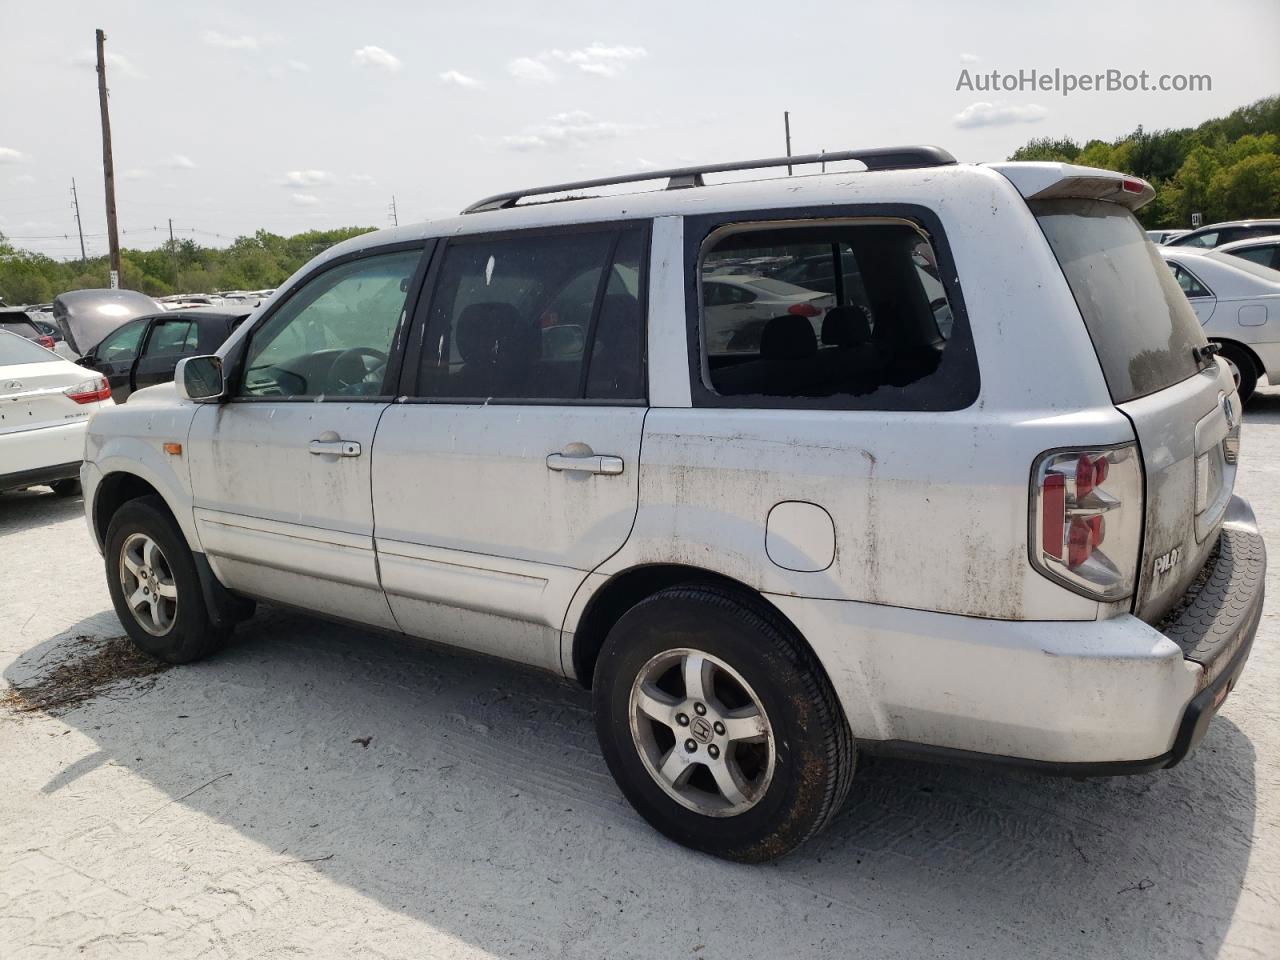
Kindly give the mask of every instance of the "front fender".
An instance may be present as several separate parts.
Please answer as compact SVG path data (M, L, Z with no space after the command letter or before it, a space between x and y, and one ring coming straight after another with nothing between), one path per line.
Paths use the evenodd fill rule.
M86 439L85 466L82 470L82 480L89 480L84 484L86 513L93 530L98 497L107 478L116 473L132 474L152 486L167 504L193 552L202 550L193 518L191 485L185 446L196 406L184 403L177 407L140 405L132 410L128 404L107 411L93 423ZM176 454L164 452L165 443L183 444L183 452Z

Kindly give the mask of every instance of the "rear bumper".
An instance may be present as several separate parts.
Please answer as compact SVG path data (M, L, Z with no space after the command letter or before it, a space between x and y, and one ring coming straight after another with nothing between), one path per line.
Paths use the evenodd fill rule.
M1128 614L1097 621L1012 622L977 619L857 603L769 597L808 638L836 688L860 748L866 752L1079 776L1137 773L1175 765L1191 752L1244 668L1262 613L1266 552L1248 503L1235 497L1229 505L1221 542L1206 571L1160 629Z
M87 418L70 423L0 434L0 489L11 489L75 477L84 454Z

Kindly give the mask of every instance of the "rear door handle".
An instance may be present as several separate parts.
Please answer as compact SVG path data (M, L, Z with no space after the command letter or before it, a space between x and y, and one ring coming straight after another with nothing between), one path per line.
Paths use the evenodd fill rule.
M327 455L341 457L359 457L361 453L361 445L356 441L336 440L332 441L312 440L309 445L309 452L313 455Z
M552 453L546 457L547 468L558 472L565 471L582 472L603 475L618 475L624 472L624 463L621 457L609 455L570 456L559 453Z

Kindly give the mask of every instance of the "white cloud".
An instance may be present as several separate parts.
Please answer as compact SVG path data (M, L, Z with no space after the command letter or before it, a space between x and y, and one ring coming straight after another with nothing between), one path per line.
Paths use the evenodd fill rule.
M566 51L556 49L540 56L578 67L581 72L604 77L614 77L624 71L628 63L647 57L647 50L642 47L632 47L621 45L607 46L597 42L585 48Z
M294 59L286 60L286 66L293 71L306 73L311 71L309 65L304 62Z
M955 127L966 128L1006 125L1037 122L1048 115L1047 109L1037 104L1011 105L1000 102L994 103L982 101L970 104L952 118Z
M624 71L629 63L645 58L648 54L646 48L621 45L610 46L597 42L583 48L568 50L554 49L540 52L534 57L520 57L508 63L507 70L514 78L527 82L553 82L557 76L548 64L557 63L575 67L583 73L608 78L615 77Z
M251 51L255 52L259 50L261 45L258 39L249 35L231 36L212 30L204 32L203 38L205 43L209 45L226 49Z
M511 61L507 65L507 70L509 74L518 80L529 83L546 83L555 81L555 74L546 64L536 59L525 57L521 57Z
M33 175L27 174L22 174L12 178L11 181L14 185L19 185L35 183L36 179Z
M528 128L522 133L502 137L500 142L511 149L522 151L552 148L581 147L591 143L614 139L632 132L637 129L634 125L598 120L585 111L575 110L554 115L545 122Z
M145 74L123 55L107 50L104 55L109 81L112 77L121 76L136 79L145 79ZM72 58L72 64L96 70L96 53L92 51L86 51Z
M124 171L121 175L123 179L130 180L138 180L149 179L152 175L151 171L141 168L131 168Z
M167 165L176 169L193 169L197 166L189 157L183 154L175 153L168 160Z
M334 175L326 171L314 169L310 170L298 170L285 173L282 183L286 186L312 188L333 183L335 179Z
M314 195L302 193L292 193L291 199L294 204L302 206L311 206L320 203L319 198Z
M975 64L981 61L981 59L978 55L966 52L962 52L959 57L961 63L966 64Z
M374 177L370 175L361 173L354 173L349 176L351 182L363 185L373 185L377 182Z
M453 85L465 88L474 89L483 87L479 80L452 69L439 74L439 79L446 84Z
M16 163L26 161L26 155L16 149L5 147L0 147L0 163Z
M353 62L361 66L381 68L391 72L399 71L402 66L400 59L388 51L378 46L368 45L355 50L353 54Z

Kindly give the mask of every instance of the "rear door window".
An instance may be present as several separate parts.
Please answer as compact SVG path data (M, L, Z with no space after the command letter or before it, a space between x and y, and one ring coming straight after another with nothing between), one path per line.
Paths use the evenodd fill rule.
M875 409L960 409L977 396L977 368L966 326L962 345L951 344L956 327L952 299L941 277L938 252L928 233L917 223L905 219L877 218L728 226L713 233L704 244L699 269L698 328L702 362L702 403L739 406L841 407ZM731 285L754 294L746 304L728 303L719 288Z
M1120 404L1161 390L1194 375L1199 368L1195 352L1206 340L1187 298L1155 247L1149 243L1133 214L1115 203L1082 199L1054 199L1029 203L1062 269L1089 332L1114 402Z
M451 243L445 251L431 300L418 376L417 393L421 397L469 401L504 400L636 400L644 398L644 326L641 293L643 230L632 228L466 238Z

